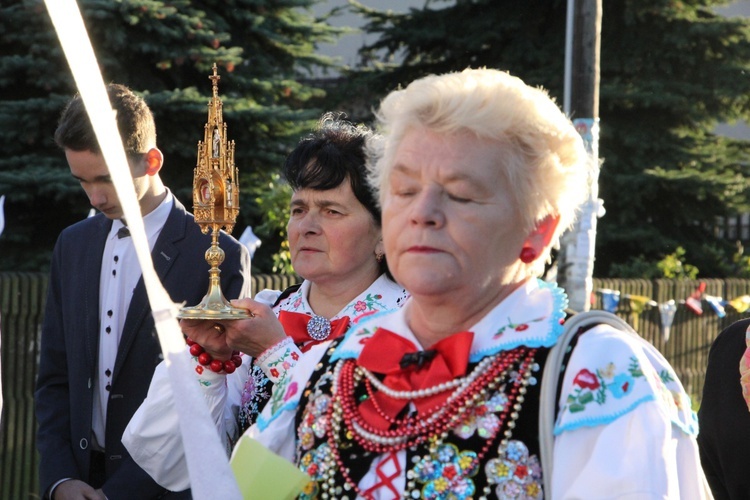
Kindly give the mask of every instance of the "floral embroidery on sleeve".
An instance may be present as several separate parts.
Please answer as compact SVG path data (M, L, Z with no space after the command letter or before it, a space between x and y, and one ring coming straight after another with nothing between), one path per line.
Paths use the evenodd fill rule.
M587 405L594 403L603 406L607 401L608 393L617 399L621 399L632 392L637 379L645 377L638 361L635 357L631 357L629 365L627 369L617 373L615 364L611 362L593 372L585 368L581 369L575 376L573 380L573 389L566 398L566 409L572 413L582 412L587 409Z
M566 369L565 382L559 403L560 407L554 429L554 435L584 427L593 427L608 424L640 407L644 403L653 402L663 409L673 424L688 435L697 435L697 418L690 405L690 400L669 364L653 346L642 340L628 340L624 344L616 333L601 330L594 335L584 334L576 349L579 354Z

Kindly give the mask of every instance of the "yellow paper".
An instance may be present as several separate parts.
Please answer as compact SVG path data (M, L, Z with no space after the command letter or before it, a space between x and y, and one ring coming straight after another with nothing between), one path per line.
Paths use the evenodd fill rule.
M286 460L267 449L257 441L247 435L243 435L234 449L230 464L241 492L245 500L291 500L298 496L306 485L311 481L310 477Z

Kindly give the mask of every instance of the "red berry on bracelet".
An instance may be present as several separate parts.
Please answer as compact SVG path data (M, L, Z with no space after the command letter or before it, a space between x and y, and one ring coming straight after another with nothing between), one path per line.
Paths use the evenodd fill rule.
M239 351L232 351L230 359L223 361L215 359L198 344L187 337L185 342L190 346L189 350L192 356L197 357L199 364L196 368L197 373L202 374L203 370L203 366L207 366L211 371L218 373L223 371L229 374L234 372L242 364L242 360Z
M210 364L211 363L213 359L211 355L206 352L202 352L198 357L198 362L202 365L206 366Z

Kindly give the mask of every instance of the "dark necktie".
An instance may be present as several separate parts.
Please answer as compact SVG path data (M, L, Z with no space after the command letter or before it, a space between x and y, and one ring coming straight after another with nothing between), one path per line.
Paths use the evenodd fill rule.
M123 226L118 230L117 235L120 239L125 237L129 237L131 235L127 226Z

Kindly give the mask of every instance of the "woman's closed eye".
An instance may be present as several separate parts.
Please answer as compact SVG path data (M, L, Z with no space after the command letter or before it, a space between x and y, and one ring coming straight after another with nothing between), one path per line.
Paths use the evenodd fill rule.
M450 200L460 203L468 203L472 201L472 199L461 195L448 193L447 195Z

